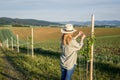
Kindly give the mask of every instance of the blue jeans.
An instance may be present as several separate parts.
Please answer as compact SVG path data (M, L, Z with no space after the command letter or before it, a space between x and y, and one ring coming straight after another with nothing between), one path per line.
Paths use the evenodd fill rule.
M72 75L74 71L75 65L74 66L72 69L68 70L64 68L61 68L61 74L62 72L61 79L62 80L71 80Z

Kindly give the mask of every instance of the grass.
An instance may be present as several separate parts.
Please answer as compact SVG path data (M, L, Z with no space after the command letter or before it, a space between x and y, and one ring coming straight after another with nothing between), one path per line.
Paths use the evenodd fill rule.
M34 31L35 37L34 35L35 56L33 59L31 56L31 51L29 50L27 54L27 48L21 48L21 53L17 54L16 55L16 51L5 51L7 57L10 62L11 60L12 65L14 65L17 69L19 71L25 75L25 80L60 80L61 73L60 70L60 64L59 59L60 53L59 42L61 34L60 32L60 28L35 28ZM94 66L94 80L119 80L120 78L120 56L119 58L120 52L120 28L97 28L95 29L96 35L96 41L94 47L94 61L95 59ZM76 66L75 71L73 75L73 80L84 80L90 76L86 77L86 76L86 60L84 60L83 56L80 55L78 58L78 64L80 63L81 64ZM30 36L29 28L18 28L20 29L15 28L11 28L11 29L14 33L19 34L19 37L24 40L26 41L26 36ZM90 29L88 28L77 28L75 29L82 30L88 35L90 33ZM25 30L29 30L28 32ZM23 31L22 33L19 31ZM89 74L89 73L87 74L88 76ZM24 36L23 34L24 32ZM89 64L88 65L89 67Z
M9 62L6 57L3 51L4 50L0 48L0 80L23 80L20 73L17 71L16 70Z
M6 79L5 76L4 77L1 73L5 72L4 71L3 66L5 65L0 65L0 80L5 80ZM4 62L2 58L3 57L3 53L2 55L0 51L0 64L4 64Z
M59 80L60 78L60 69L58 56L56 59L56 56L49 54L45 53L47 54L40 53L33 58L32 59L31 55L19 54L15 54L9 51L8 50L8 54L6 54L8 59L9 60L11 61L13 65L17 67L17 71L18 70L24 74L26 78L25 79L25 80L27 79L32 80L36 79L39 80L43 79L41 80L49 80L47 79L52 80Z
M17 54L11 52L11 54L7 54L8 57L13 64L14 65L19 68L18 69L18 70L23 73L26 77L28 79L32 80L36 79L41 80L60 80L60 72L59 55L60 57L58 41L54 42L55 41L51 41L45 42L47 41L39 43L42 45L38 45L35 50L35 58L32 58L30 53L28 54L25 53ZM113 50L109 50L109 54L107 51L106 48L104 49L101 44L99 43L97 45L97 42L96 45L101 46L101 48L99 46L99 49L103 49L105 50L100 50L100 51L95 50L95 62L96 60L94 67L94 73L95 79L99 80L104 79L108 80L111 79L119 80L119 76L118 75L120 74L119 70L120 64L120 57L117 57L116 52L117 51L113 48L117 46L112 46ZM81 57L78 62L80 62L80 65L77 65L77 67L73 76L73 80L79 80L79 74L81 78L82 79L86 79L86 73L85 69L86 65L86 61L84 61ZM104 41L107 45L106 46L110 47L109 45L113 45L115 44L111 42L119 38L119 36L114 37L113 35L114 39L111 37L103 37L103 42L101 40L102 39L98 37L96 43L98 40L98 42L101 41L103 44ZM110 53L115 52L115 55ZM117 44L118 43L120 42L119 40L118 40ZM38 48L38 46L40 47L42 48ZM114 59L118 58L117 59L117 60ZM80 68L80 73L79 71ZM106 45L102 45L104 46ZM97 49L96 47L95 49ZM9 50L8 52L10 52ZM107 56L107 60L106 58Z

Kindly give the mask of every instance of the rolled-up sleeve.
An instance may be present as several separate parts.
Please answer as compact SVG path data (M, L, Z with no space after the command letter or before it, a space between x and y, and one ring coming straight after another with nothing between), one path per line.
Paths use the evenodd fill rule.
M71 46L74 50L80 50L82 48L83 44L84 43L78 43L73 37L72 41Z

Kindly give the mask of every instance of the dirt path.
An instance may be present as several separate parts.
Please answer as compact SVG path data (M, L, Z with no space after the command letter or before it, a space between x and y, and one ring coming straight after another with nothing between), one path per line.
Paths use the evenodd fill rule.
M24 80L22 78L22 74L17 71L18 70L15 70L14 66L11 65L7 59L4 53L2 53L1 49L0 51L0 80Z

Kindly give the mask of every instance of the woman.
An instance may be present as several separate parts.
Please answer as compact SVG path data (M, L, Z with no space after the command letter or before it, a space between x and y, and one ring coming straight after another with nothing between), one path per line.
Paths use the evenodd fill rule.
M61 40L61 45L62 53L60 57L61 63L61 71L62 75L61 76L61 80L71 80L71 77L74 71L75 66L77 61L77 51L81 49L83 45L83 41L85 37L85 35L81 30L74 38L73 36L73 32L77 31L74 29L72 24L66 24L64 28L61 29L62 34L63 32ZM81 36L81 39L79 43L75 40L79 37Z

